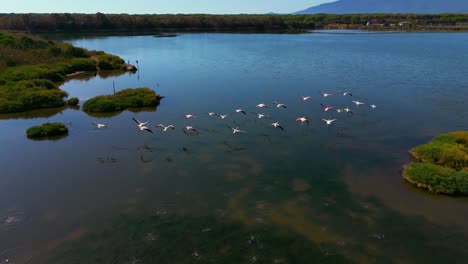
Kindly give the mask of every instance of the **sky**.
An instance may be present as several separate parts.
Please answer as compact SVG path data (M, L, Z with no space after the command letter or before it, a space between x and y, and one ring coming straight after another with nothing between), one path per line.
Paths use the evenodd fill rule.
M2 2L0 6L0 13L94 13L98 12L105 13L151 14L172 13L195 13L218 14L256 13L261 14L270 12L281 13L290 13L308 8L312 6L327 2L331 2L334 0L0 0Z

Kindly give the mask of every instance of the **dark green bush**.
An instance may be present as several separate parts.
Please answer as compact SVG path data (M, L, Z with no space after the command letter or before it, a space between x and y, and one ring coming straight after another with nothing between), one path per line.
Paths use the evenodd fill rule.
M28 137L33 138L39 138L55 136L59 135L68 134L68 128L63 124L59 122L55 122L57 123L45 123L39 126L34 126L28 129L27 129L26 133Z
M64 104L63 98L67 96L66 92L59 90L38 90L40 91L35 91L23 93L18 97L17 101L22 103L24 108L27 109L54 107L63 106Z
M120 91L113 95L104 95L95 97L88 100L83 104L83 110L90 112L109 112L122 110L126 108L133 107L144 107L155 106L160 102L161 97L152 90L148 88L131 88Z
M116 56L108 54L100 54L95 56L98 62L98 66L100 70L116 70L121 69L121 67L125 64L124 60Z
M113 67L111 63L107 61L103 60L99 60L97 64L100 70L113 70Z
M457 171L453 169L428 163L413 162L408 165L406 165L404 170L405 178L421 187L426 188L433 193L456 194L460 193L464 194L468 194L468 171Z
M29 37L25 36L24 36L19 39L19 46L20 44L21 48L28 49L39 49L48 47L48 43L45 41L39 40L35 40Z
M73 46L68 44L65 49L64 54L64 56L68 57L83 58L88 58L90 57L87 53L85 49L76 47Z
M61 55L62 54L62 50L58 47L50 47L48 51L51 56L55 56L56 57Z
M67 101L67 105L70 106L77 106L79 102L79 99L76 97L71 97L73 98L69 98Z
M95 60L88 58L75 58L71 60L70 61L65 67L67 73L71 73L81 71L96 71L97 69Z

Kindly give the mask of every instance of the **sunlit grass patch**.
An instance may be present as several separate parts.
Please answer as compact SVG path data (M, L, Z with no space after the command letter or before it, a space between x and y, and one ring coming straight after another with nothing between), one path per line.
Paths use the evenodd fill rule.
M155 106L160 102L161 97L152 90L146 87L141 88L131 88L120 91L113 95L105 95L97 96L86 101L83 105L83 110L90 112L108 112L119 111L131 107L144 107Z
M419 187L425 188L434 193L457 194L468 194L468 149L467 145L468 139L468 131L458 131L440 135L436 137L431 141L425 144L413 148L410 152L416 161L409 164L404 167L403 177Z

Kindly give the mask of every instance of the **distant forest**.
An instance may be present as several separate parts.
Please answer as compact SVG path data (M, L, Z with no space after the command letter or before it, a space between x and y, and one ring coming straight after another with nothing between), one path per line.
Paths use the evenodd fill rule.
M107 31L111 32L120 31L149 31L154 32L177 31L284 31L290 32L324 28L361 28L371 25L378 25L384 27L391 26L395 27L399 22L406 22L407 29L439 29L448 28L452 30L466 30L468 26L468 14L445 14L429 15L407 14L360 14L338 15L325 14L303 15L210 15L199 14L187 15L182 14L172 15L144 15L110 14L97 13L93 14L77 14L62 13L58 14L0 14L0 29L33 32L96 32Z

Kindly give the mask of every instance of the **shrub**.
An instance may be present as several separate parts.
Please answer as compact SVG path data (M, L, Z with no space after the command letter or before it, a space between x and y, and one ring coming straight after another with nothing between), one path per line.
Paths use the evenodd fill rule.
M39 138L55 136L59 135L68 134L68 128L63 124L59 122L55 122L57 123L45 123L43 124L38 126L34 126L28 129L27 129L26 133L28 137L33 138Z
M63 106L64 104L63 98L67 96L66 92L56 89L58 90L43 90L28 92L22 94L18 97L17 101L21 103L26 110L38 108L42 108L53 107Z
M412 155L417 159L422 161L452 168L459 170L463 169L464 167L468 167L468 153L467 142L468 132L454 132L440 135L436 137L429 143L416 147L411 150Z
M55 56L56 57L61 55L62 54L62 50L58 47L53 47L49 48L48 52L51 56Z
M116 56L108 54L100 54L96 56L96 58L98 62L97 64L100 70L114 70L121 69L125 62L124 60Z
M67 101L67 105L70 106L77 106L79 102L79 99L76 97L71 97L73 98L69 98Z
M83 58L88 58L90 57L87 53L85 49L72 46L73 45L68 44L65 49L64 54L64 56L68 57Z
M31 65L21 66L9 68L2 73L1 76L5 81L16 81L36 79L47 79L54 82L61 82L64 80L63 76L65 72L62 65L54 65L54 66L43 64L37 65Z
M468 150L467 146L468 138L468 131L458 131L440 135L436 137L430 142L414 148L410 151L416 161L409 164L404 167L403 177L419 187L425 188L435 193L456 194L460 193L464 194L468 194Z
M97 70L96 66L96 62L92 59L88 58L73 58L65 67L67 73L71 73L79 71L95 71Z
M136 88L132 89L131 88L120 91L113 95L103 95L92 98L87 101L83 104L83 110L90 112L109 112L122 110L126 108L133 107L144 107L155 106L160 102L161 97L152 90L148 88Z

